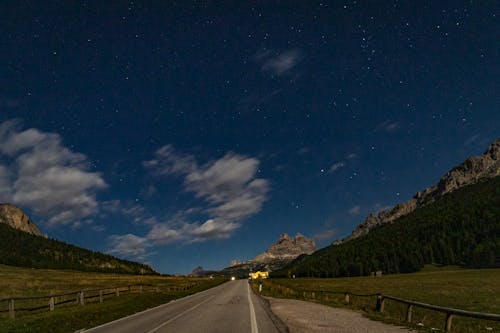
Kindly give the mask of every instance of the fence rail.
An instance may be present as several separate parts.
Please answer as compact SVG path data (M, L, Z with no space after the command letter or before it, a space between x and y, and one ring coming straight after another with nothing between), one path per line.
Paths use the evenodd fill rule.
M317 290L308 292L304 291L300 292L291 288L279 285L275 285L271 283L267 282L268 286L271 290L276 290L285 295L299 295L302 293L304 299L310 298L315 300L317 294L329 295L344 295L344 303L347 305L351 303L351 296L364 297L372 297L376 296L376 310L381 313L384 312L386 300L402 303L407 305L406 320L409 324L412 320L413 307L418 307L447 314L446 315L444 329L447 333L451 331L453 316L461 316L480 319L496 321L500 321L500 315L498 314L476 312L434 305L401 298L390 295L379 293L363 294L359 294L348 291L341 292L339 291Z
M500 315L496 314L477 312L469 311L465 310L446 307L439 306L395 297L390 295L380 294L377 298L377 310L380 312L384 312L384 303L386 299L402 303L407 305L406 321L411 323L412 317L412 311L414 306L423 308L444 313L446 314L445 325L445 331L450 333L452 325L452 319L454 315L469 317L479 319L491 320L496 321L500 321Z
M161 287L149 284L131 284L124 286L116 286L88 289L83 289L76 291L56 294L32 296L26 296L8 297L0 298L0 303L4 302L8 302L8 308L4 310L0 310L0 313L9 312L9 319L14 319L16 315L16 311L34 311L46 308L50 311L54 310L56 305L59 305L69 303L74 303L83 306L86 300L99 298L99 303L103 303L106 296L114 295L117 297L124 293L129 293L160 292L160 288ZM35 300L39 300L42 299L46 299L49 301L45 304L28 307L16 307L16 301ZM173 286L163 287L163 291L171 292L172 291L177 291L188 290L198 285L198 283L193 283L181 286Z

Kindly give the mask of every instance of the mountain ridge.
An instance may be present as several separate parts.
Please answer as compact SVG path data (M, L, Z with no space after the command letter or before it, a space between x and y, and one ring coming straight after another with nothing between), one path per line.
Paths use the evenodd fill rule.
M370 214L364 221L355 228L349 236L340 241L336 241L332 244L337 245L354 239L367 234L372 229L380 225L394 222L395 220L412 212L419 208L434 202L448 193L452 192L465 186L473 184L484 178L493 178L500 175L500 138L496 138L482 155L470 157L444 174L437 183L417 193L409 200L405 202L396 204L392 209Z
M43 236L34 222L19 208L11 204L0 204L0 259L0 263L13 266L36 268L65 269L71 269L85 271L136 274L159 274L149 265L117 258L100 252L90 250Z

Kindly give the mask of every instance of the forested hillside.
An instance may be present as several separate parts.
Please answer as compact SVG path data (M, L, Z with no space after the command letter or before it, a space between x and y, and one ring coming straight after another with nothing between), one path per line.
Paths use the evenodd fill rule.
M0 263L8 265L26 267L38 268L71 269L84 271L107 272L137 274L157 274L150 266L131 261L123 260L99 252L95 252L62 242L40 236L33 235L13 228L5 224L0 224Z
M369 234L346 242L340 245L332 245L307 256L300 257L282 270L274 272L271 276L287 276L328 277L368 275L372 272L380 270L386 273L403 273L419 271L426 264L433 263L447 265L458 265L468 267L500 267L500 176L455 191L446 195L434 203L418 209L411 213L396 220L391 224L382 225L372 230Z

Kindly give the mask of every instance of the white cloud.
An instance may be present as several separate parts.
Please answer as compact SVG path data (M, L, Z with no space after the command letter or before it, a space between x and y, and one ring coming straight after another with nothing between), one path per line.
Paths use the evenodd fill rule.
M297 49L292 49L278 54L272 55L270 51L264 52L259 54L256 59L262 63L261 70L265 72L270 72L276 76L280 76L288 73L296 66L299 61L301 57L301 52Z
M329 241L333 240L338 234L338 229L333 228L331 229L325 229L319 232L313 236L313 239L318 242Z
M125 256L129 257L133 257L137 259L143 259L146 255L146 249L151 246L146 238L137 236L132 234L127 234L123 235L113 235L109 237L111 249L108 252L112 254L116 254Z
M357 158L357 154L353 153L352 153L346 156L346 158L347 160L351 160Z
M345 163L343 162L336 162L338 163L334 163L329 169L329 172L332 173L334 173L345 166Z
M157 244L166 244L174 242L180 240L183 236L180 230L176 230L172 228L165 224L157 224L152 227L146 238Z
M349 214L354 215L359 215L361 212L361 206L357 205L349 209Z
M8 198L10 197L11 191L11 186L9 176L9 172L6 166L0 165L0 203L2 202L9 201Z
M114 235L109 238L110 253L140 259L147 256L147 249L152 246L160 244L167 244L180 241L189 242L198 242L214 239L227 239L240 227L243 220L260 211L269 190L269 185L267 180L256 177L260 161L250 157L229 153L217 160L209 162L203 165L199 165L193 156L176 152L171 144L157 150L154 160L145 161L144 164L154 175L161 176L175 175L183 177L183 187L186 192L190 192L207 203L207 208L194 207L179 211L164 222L158 222L156 218L150 216L142 206L137 204L126 208L119 200L107 201L103 203L103 211L114 214L123 214L131 217L135 223L150 225L150 231L143 237L131 234L121 235ZM205 222L193 221L194 216L200 214L209 216Z
M109 214L114 215L121 215L126 217L130 219L134 224L141 225L154 225L157 223L157 219L149 213L145 207L135 202L131 201L124 203L119 200L115 199L113 200L105 201L101 203L102 216L105 216Z
M395 132L400 129L401 125L397 122L389 120L387 120L383 122L378 124L375 129L375 132L378 132L383 131L388 133L392 133Z
M32 209L35 214L48 220L49 225L66 224L75 223L98 212L99 204L96 198L96 191L108 187L100 174L88 171L88 162L85 155L71 151L62 144L61 137L57 134L43 132L33 128L21 131L18 121L7 121L0 124L0 153L8 162L1 173L5 174L7 169L10 194L4 200Z
M193 156L177 153L170 144L161 148L156 152L154 160L147 161L143 164L157 175L178 175L184 177L184 190L193 193L196 197L204 200L208 205L204 211L209 217L204 223L183 221L172 228L170 222L168 228L155 230L150 236L154 237L166 230L172 230L180 232L183 240L192 241L200 241L217 238L228 238L238 228L243 220L260 211L269 191L269 181L256 177L260 161L246 156L229 153L217 160L209 162L203 165L199 165ZM167 240L170 240L171 233L167 232Z

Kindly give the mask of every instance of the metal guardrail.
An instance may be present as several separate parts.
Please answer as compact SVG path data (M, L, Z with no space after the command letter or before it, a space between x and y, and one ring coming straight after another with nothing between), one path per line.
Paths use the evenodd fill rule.
M103 303L105 296L115 295L115 296L119 297L121 293L127 293L160 292L160 288L161 287L149 284L131 284L124 286L116 286L82 290L63 293L47 295L31 296L26 296L8 297L0 298L0 302L8 302L8 310L0 310L0 313L8 311L10 319L14 319L16 315L16 311L34 311L47 308L51 311L53 311L56 305L59 305L73 302L80 305L85 305L85 300L99 298L99 303ZM44 305L39 305L31 307L22 307L16 308L15 303L17 301L30 300L38 300L40 299L48 299L48 304ZM173 291L187 290L199 285L197 283L182 286L166 287L163 290L168 292ZM73 296L73 298L67 299L61 299L68 296ZM136 290L132 289L137 286ZM144 287L152 287L148 289Z

